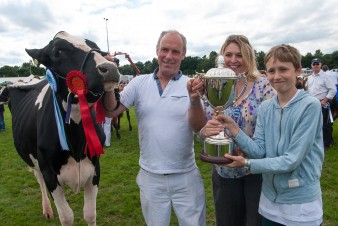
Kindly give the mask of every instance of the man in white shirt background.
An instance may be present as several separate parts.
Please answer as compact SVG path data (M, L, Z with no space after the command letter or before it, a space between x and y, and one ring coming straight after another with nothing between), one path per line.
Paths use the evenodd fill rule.
M332 78L326 73L321 69L321 62L319 58L314 58L311 65L313 70L312 74L308 77L307 86L309 92L321 102L323 118L323 139L325 150L326 150L330 147L332 135L332 117L330 117L331 112L330 111L330 102L334 97L336 93L336 88Z

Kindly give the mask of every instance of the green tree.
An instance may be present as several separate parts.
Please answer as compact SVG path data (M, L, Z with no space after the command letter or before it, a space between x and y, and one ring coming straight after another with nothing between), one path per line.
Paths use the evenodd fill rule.
M322 54L321 49L320 51L319 49L315 51L314 57L317 58L323 58L323 52Z
M217 66L216 63L216 58L218 57L218 53L214 51L211 51L208 57L204 56L202 58L198 64L197 69L198 67L198 71L200 72L204 71L206 73L209 69L214 68Z
M330 63L329 67L330 69L337 68L338 68L338 51L334 51L331 55Z
M215 60L218 55L218 53L212 50L209 55L204 55L203 57L193 56L188 56L182 61L181 68L184 74L188 75L192 75L198 72L206 72L210 69L215 67ZM23 63L21 67L17 66L10 67L6 65L0 68L0 77L6 77L29 76L30 74L42 76L45 74L45 69L42 67L37 67L33 65L29 62L30 63ZM330 69L334 68L338 68L338 51L334 51L333 53L324 55L320 50L316 50L314 54L308 53L302 57L302 67L306 68L311 67L311 63L312 59L316 57L320 58L323 63L328 65ZM152 61L140 62L136 62L135 64L142 74L146 74L151 73L158 67L157 59L153 57ZM255 49L255 53L258 65L258 69L261 70L265 69L264 62L264 58L266 54L262 51L257 52ZM120 73L126 75L136 75L135 71L131 64L127 64L119 67Z
M266 54L262 51L258 52L255 50L256 59L257 63L257 67L259 70L263 70L265 69L264 60Z
M197 66L199 59L200 58L196 57L186 56L184 60L182 62L180 67L183 73L184 74L188 75L192 75L196 74Z
M8 66L6 65L0 68L0 76L3 77L16 77L17 75L16 68L14 67Z

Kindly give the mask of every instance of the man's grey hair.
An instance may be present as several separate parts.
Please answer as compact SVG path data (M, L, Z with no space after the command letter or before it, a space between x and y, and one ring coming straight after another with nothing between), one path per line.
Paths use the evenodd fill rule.
M159 48L161 39L167 34L176 34L180 35L181 39L182 37L183 45L183 52L185 55L187 48L187 41L185 36L176 30L169 30L165 31L162 31L159 38L156 46L156 50L160 49Z

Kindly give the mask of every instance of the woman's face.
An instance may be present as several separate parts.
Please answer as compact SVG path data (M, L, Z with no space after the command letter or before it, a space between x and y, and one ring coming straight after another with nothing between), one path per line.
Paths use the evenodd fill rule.
M245 68L246 69L243 63L242 53L241 53L239 45L235 43L230 43L225 49L224 53L223 54L225 62L225 65L226 67L231 69L237 74L245 72Z

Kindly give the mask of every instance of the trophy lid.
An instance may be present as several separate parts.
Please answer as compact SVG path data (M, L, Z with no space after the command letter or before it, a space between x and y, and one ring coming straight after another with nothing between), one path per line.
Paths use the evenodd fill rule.
M219 78L234 79L238 79L237 75L236 74L233 70L224 67L225 63L224 61L224 57L221 55L220 54L217 58L217 62L216 64L217 68L213 68L209 69L205 75L205 78L211 78L209 79Z

